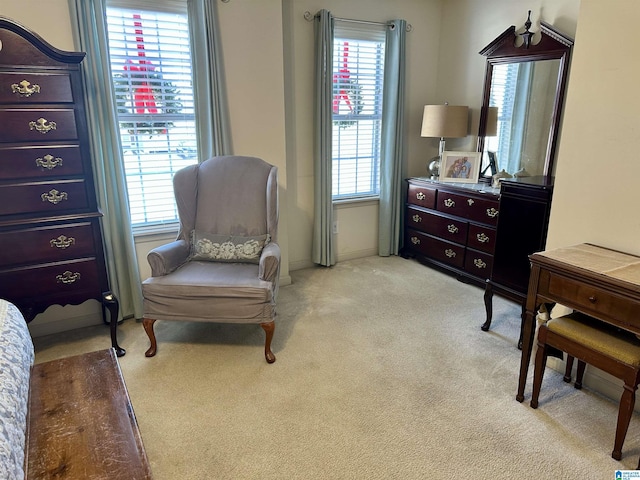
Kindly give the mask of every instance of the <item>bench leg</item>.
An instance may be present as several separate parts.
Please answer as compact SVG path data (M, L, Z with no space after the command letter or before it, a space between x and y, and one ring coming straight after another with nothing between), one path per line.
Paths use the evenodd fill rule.
M625 383L623 393L620 402L616 432L614 447L612 454L613 459L620 460L622 457L622 448L633 411L635 402L635 392L637 388L637 385L630 385Z
M574 361L574 357L570 355L567 355L565 374L563 378L563 382L569 383L571 382L572 370Z
M143 325L144 329L148 336L150 341L150 345L149 349L145 353L145 357L151 357L155 355L157 350L157 344L153 327L156 320L155 319L143 318Z
M585 361L579 360L578 363L576 381L574 385L575 389L581 389L582 387L582 383L586 365Z

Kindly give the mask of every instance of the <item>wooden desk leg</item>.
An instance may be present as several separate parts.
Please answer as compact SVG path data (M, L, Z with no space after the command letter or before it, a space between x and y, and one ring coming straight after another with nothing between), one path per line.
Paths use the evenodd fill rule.
M485 323L481 326L481 330L488 331L490 327L492 320L492 303L493 293L491 281L487 279L485 288L484 299L486 314L486 319Z
M518 388L516 399L519 402L523 402L524 398L524 393L528 372L534 338L535 328L534 329L535 311L527 310L522 328L523 332L522 354L521 359L520 372Z
M117 356L120 357L125 356L126 350L120 347L117 342L117 329L118 319L119 303L113 292L104 292L102 298L103 311L106 307L110 314L110 330L112 346L115 350Z

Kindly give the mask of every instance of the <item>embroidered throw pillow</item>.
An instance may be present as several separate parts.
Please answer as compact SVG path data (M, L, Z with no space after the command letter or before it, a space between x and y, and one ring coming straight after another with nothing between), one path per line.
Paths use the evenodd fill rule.
M237 262L258 263L264 246L270 241L270 235L266 234L265 235L246 237L242 236L220 235L203 232L194 231L192 233L192 246L191 259L196 260L230 262Z

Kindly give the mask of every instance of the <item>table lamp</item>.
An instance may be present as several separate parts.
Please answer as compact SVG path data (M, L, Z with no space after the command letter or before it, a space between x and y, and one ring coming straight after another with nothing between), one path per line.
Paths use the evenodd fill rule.
M438 156L431 159L428 164L427 169L431 175L431 179L438 179L442 156L445 149L445 137L450 138L458 138L467 136L468 122L468 106L452 106L447 103L443 105L425 105L424 108L421 133L421 137L439 137L440 139Z

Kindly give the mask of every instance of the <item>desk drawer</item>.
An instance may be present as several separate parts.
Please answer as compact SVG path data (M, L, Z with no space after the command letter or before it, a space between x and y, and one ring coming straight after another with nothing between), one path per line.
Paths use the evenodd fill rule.
M497 200L457 194L440 190L437 196L437 210L450 214L460 216L467 219L494 226L497 225L498 213L498 204Z
M493 264L493 256L486 253L477 251L467 248L465 256L465 271L473 275L486 279L490 278L490 276Z
M494 252L495 248L496 234L496 230L491 228L473 224L469 225L469 231L467 245L472 248L491 254Z
M628 324L637 319L640 309L640 302L631 299L617 294L612 291L585 283L584 282L543 270L541 274L538 294L551 298L559 303L593 316L614 319L616 323Z

